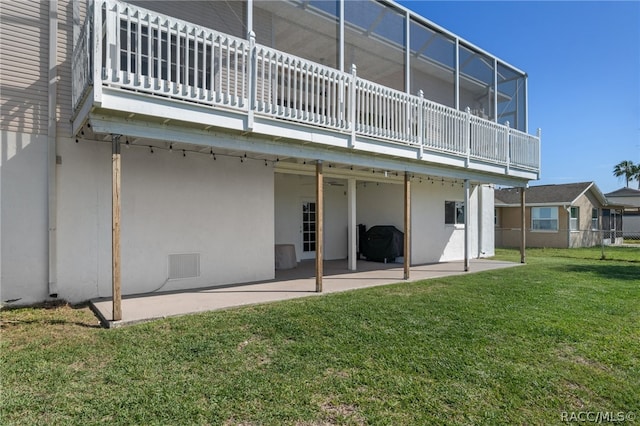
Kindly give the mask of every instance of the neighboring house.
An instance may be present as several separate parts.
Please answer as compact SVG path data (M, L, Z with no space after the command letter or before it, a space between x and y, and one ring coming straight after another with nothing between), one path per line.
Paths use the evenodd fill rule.
M612 203L623 206L623 218L622 233L625 238L640 239L640 190L624 187L610 193L605 194L606 198Z
M616 239L615 231L621 229L622 221L619 208L611 206L593 181L579 183L533 186L526 190L526 247L549 247L564 248L587 247L601 244L603 234L605 244L614 244L622 242L620 236ZM495 189L495 242L496 246L512 247L520 245L521 215L519 190L513 188Z
M527 74L392 1L177 1L53 0L4 2L0 5L2 142L1 255L1 300L29 303L57 297L76 302L92 298L186 289L273 279L276 246L295 247L296 260L317 259L316 274L321 283L323 259L347 259L350 270L356 269L357 225L393 225L406 235L405 265L467 259L494 254L493 185L523 187L540 175L540 136L528 134Z

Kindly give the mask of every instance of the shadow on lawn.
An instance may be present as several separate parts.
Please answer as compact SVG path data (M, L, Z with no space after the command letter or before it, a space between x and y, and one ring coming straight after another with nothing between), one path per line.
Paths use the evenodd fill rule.
M54 325L65 325L82 327L87 328L102 328L99 323L94 324L90 324L86 322L77 321L73 321L58 319L32 319L28 320L22 319L0 319L0 329L8 328L14 326L20 326L37 324L38 325L45 325L49 326Z
M64 325L77 326L87 328L101 328L99 322L93 322L97 319L92 315L88 321L75 315L74 311L89 308L86 303L82 304L72 305L63 300L56 301L48 301L27 306L5 307L1 310L0 321L0 329L6 330L10 327L29 325ZM32 313L40 311L36 316Z
M557 269L565 272L594 273L608 278L633 281L638 281L640 276L640 265L636 264L611 264L607 262L602 263L586 265L568 265L560 267L557 267Z

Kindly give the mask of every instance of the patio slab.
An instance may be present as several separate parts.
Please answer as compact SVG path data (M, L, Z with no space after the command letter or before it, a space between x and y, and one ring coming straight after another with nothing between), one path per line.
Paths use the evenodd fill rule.
M122 297L122 321L112 321L112 298L103 298L90 301L90 305L105 327L110 328L169 317L222 309L238 306L264 303L303 297L320 296L324 294L403 282L403 267L399 264L385 264L363 261L358 261L357 272L348 271L346 261L324 261L323 293L315 293L315 278L314 261L306 261L298 264L297 268L288 270L276 271L276 279L267 281L160 293L150 293ZM471 272L463 272L463 261L411 266L409 281L415 281L518 266L518 263L482 259L471 262Z

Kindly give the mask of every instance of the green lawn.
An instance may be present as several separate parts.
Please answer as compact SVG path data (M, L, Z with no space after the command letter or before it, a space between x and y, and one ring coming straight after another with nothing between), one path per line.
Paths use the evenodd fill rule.
M600 250L529 250L527 266L414 283L394 285L169 319L119 329L103 330L87 308L16 309L3 311L0 368L2 383L0 424L305 424L561 424L563 412L619 412L640 414L640 247L609 249L607 260L600 261ZM520 260L517 251L499 250L498 259Z

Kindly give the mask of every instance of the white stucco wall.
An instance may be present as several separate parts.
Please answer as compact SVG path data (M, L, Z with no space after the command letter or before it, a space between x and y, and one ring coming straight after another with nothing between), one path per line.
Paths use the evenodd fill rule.
M444 212L445 201L464 201L464 190L460 182L451 187L451 182L433 184L425 179L421 183L415 178L411 185L411 195L412 245L411 264L418 264L457 260L464 259L464 225L445 225ZM376 225L392 225L404 232L403 201L404 189L402 184L381 184L359 182L357 186L357 222L365 224L369 228ZM471 257L488 257L494 255L494 212L493 189L488 186L472 186L470 197L469 224Z
M39 302L46 299L48 295L48 262L47 153L47 136L43 135L9 132L1 131L0 162L0 302L18 299L15 303L24 304Z
M152 155L147 148L122 148L122 226L121 237L123 294L173 290L269 279L274 277L273 168L252 160L241 163L237 158L218 157L216 161L205 155L187 154L186 158L179 152L157 150ZM65 139L58 145L63 161L59 169L58 218L58 277L59 297L72 301L111 295L111 147L109 143L83 142L77 144ZM200 277L167 281L168 254L200 253Z
M491 257L495 255L495 218L494 189L492 185L482 185L477 188L478 194L478 219L479 227L478 232L477 257Z
M464 201L464 191L459 184L453 188L449 182L442 185L439 181L433 184L429 182L412 185L412 263L417 264L464 259L464 225L445 225L445 201ZM475 228L473 222L470 227Z
M174 290L270 279L274 276L273 244L292 243L296 245L298 260L301 252L301 200L315 198L315 177L275 173L272 166L265 167L263 162L249 160L241 163L236 159L219 156L215 162L209 156L157 150L152 155L147 148L122 148L122 290L125 295L158 290ZM58 151L62 161L58 167L57 283L59 298L73 302L111 295L111 144L59 138ZM46 139L42 136L30 136L2 132L1 205L0 297L3 301L20 297L21 305L47 299L47 228ZM464 193L461 185L412 182L412 264L463 259L464 228L444 224L444 200L463 201ZM392 225L403 231L403 185L359 181L356 190L357 212L356 222L367 226ZM326 179L325 184L325 259L343 259L347 257L347 207L346 180ZM493 190L489 187L473 187L470 210L471 257L493 255ZM200 253L201 277L167 281L168 254ZM481 222L482 236L478 238L477 229ZM480 200L484 207L477 209Z
M357 223L366 225L367 229L377 225L391 225L404 232L404 189L402 184L390 184L370 182L358 182L356 186L356 203L357 201L356 215Z
M302 258L302 200L314 201L316 197L315 190L315 177L300 175L275 173L275 244L294 244L296 248L296 257L299 262ZM325 179L324 190L324 256L325 260L342 259L347 258L347 209L346 182L335 179ZM345 186L329 185L331 181Z

